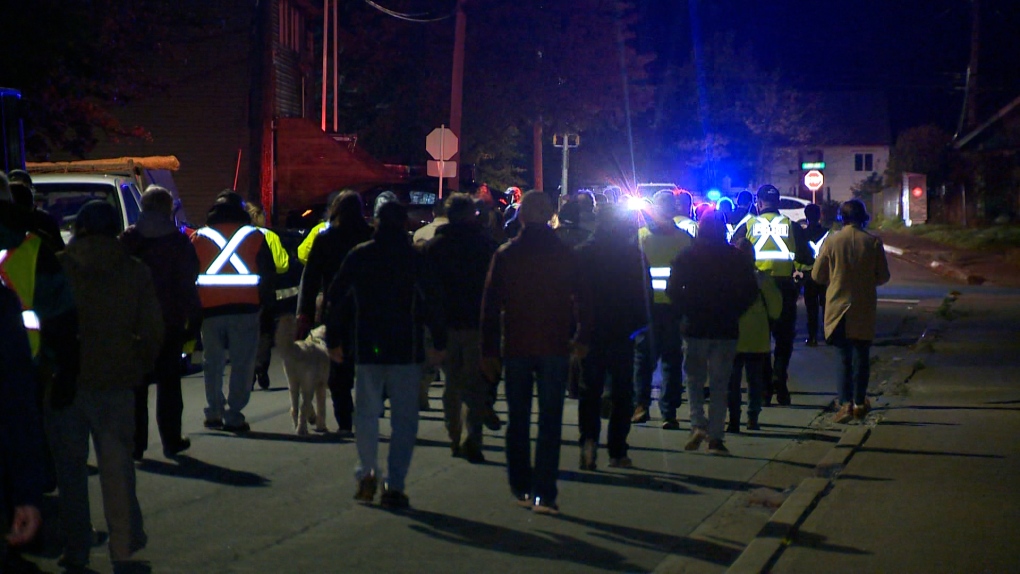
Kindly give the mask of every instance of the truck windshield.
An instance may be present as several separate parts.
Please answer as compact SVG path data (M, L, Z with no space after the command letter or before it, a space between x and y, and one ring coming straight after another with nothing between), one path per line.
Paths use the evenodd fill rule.
M120 212L117 196L117 189L113 185L94 183L45 183L37 182L35 186L37 191L36 198L36 205L50 213L58 222L65 240L69 238L73 231L74 225L78 212L85 203L92 200L103 200L114 206Z

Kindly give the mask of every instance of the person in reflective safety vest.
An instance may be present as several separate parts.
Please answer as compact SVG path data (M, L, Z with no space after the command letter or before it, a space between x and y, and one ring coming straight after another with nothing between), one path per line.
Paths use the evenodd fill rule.
M753 245L756 268L773 277L783 297L783 307L779 319L772 323L772 334L775 344L773 361L767 363L764 399L766 405L770 405L773 394L780 405L789 405L791 401L787 383L790 358L792 354L799 288L794 279L797 264L807 266L811 265L811 255L801 227L779 212L780 193L776 187L766 184L759 188L757 197L759 214L734 231L731 241L744 237Z
M813 264L819 253L822 245L829 235L829 228L820 224L821 210L817 204L808 204L804 209L807 225L805 229L805 236L811 252L812 265L804 267L803 295L807 318L807 336L804 344L810 347L818 346L817 339L819 323L819 314L824 312L824 304L826 287L815 282L811 277Z
M651 282L652 299L649 306L649 327L635 335L634 367L635 411L631 422L642 423L650 420L649 412L652 378L657 364L661 358L662 366L663 388L659 404L663 428L672 429L680 428L675 414L681 403L683 388L682 372L683 352L679 321L665 291L670 277L672 260L682 251L693 244L693 238L687 233L677 228L674 220L675 200L672 192L663 191L655 194L652 208L646 215L647 224L638 230L639 245L647 264Z
M22 321L28 335L32 356L37 357L40 350L40 322L33 305L35 292L35 279L37 262L41 241L36 235L28 234L22 243L18 247L10 249L0 249L0 282L18 295L22 306Z
M221 193L207 217L207 226L196 231L192 238L200 264L197 284L203 311L202 337L204 350L204 373L207 403L205 411L207 428L221 428L235 433L250 430L242 412L250 397L259 333L259 313L262 302L270 303L275 300L275 266L272 255L263 235L253 226L240 196L230 190ZM230 352L231 370L228 396L224 399L222 387L227 348Z

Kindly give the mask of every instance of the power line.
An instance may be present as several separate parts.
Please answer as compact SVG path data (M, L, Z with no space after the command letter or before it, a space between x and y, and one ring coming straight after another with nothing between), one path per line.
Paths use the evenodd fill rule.
M440 16L433 16L428 13L423 13L411 14L398 12L380 5L372 0L363 0L367 5L387 15L401 20L418 23L429 23L436 22L448 19L455 15L456 9L451 9L450 13Z

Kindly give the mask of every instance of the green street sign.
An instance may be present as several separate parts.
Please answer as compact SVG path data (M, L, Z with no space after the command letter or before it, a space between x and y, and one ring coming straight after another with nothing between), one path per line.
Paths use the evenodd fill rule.
M820 170L825 168L825 162L802 162L801 167L802 170Z

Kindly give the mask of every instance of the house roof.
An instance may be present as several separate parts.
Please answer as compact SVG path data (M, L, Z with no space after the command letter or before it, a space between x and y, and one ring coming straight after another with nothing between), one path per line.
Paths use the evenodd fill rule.
M818 132L814 144L830 146L876 145L889 146L892 140L887 98L883 91L858 91L856 92L822 92L810 94L813 101L813 109L818 119Z
M1020 109L1020 95L1001 109L988 120L967 134L954 140L953 145L954 149L961 149L978 145L989 138L994 130L992 128L1006 121L1005 119L1015 110Z

